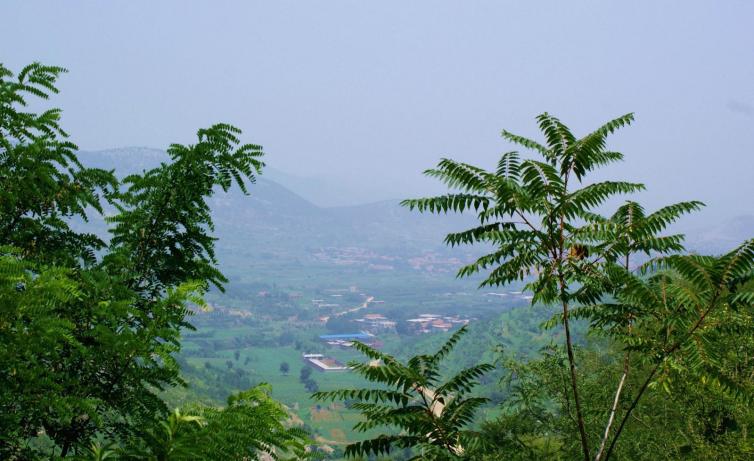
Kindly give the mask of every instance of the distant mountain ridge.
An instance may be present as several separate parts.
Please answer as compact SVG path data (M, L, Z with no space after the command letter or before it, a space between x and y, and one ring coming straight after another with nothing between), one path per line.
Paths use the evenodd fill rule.
M423 215L400 206L398 199L351 206L320 207L293 192L283 184L267 179L263 173L249 189L249 196L245 196L236 188L227 194L218 193L211 200L218 235L221 239L217 248L245 245L274 250L278 249L295 250L334 246L357 246L379 251L440 251L444 249L443 239L447 233L464 229L473 224L473 217L450 214L441 216ZM120 177L152 168L169 159L165 152L157 149L137 147L94 151L81 151L78 158L86 166L115 170Z
M248 254L261 250L281 258L296 258L325 247L357 247L379 252L406 254L418 254L429 251L458 254L465 250L447 249L443 242L446 233L466 229L475 223L474 217L451 214L438 216L418 214L401 207L398 200L389 200L350 206L321 207L292 191L284 181L301 179L276 171L272 175L277 181L268 179L263 172L250 188L250 196L245 196L236 189L227 194L219 193L211 201L217 230L219 251ZM754 235L754 216L746 215L687 232L687 246L689 250L704 253L718 253L729 250ZM87 166L112 169L120 176L143 171L169 159L163 150L140 147L95 151L83 151L79 153L80 160ZM479 253L480 248L472 249L466 248L465 253Z

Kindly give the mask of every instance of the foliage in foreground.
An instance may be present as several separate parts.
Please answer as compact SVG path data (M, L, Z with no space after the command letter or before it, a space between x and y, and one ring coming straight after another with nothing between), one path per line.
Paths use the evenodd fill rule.
M269 385L260 385L230 396L226 407L220 408L197 405L172 411L168 417L149 428L139 432L134 444L119 448L100 442L94 444L80 459L90 461L102 459L127 460L168 460L172 461L235 459L258 460L262 452L274 459L304 459L309 456L305 451L308 435L302 429L287 427L288 412L281 404L270 397Z
M642 460L651 461L660 458L671 460L704 460L713 459L748 460L754 453L754 443L748 433L754 425L754 410L747 401L736 398L713 380L704 381L682 369L668 373L664 381L651 387L645 394L641 404L635 410L613 455L618 459ZM567 360L563 350L553 345L544 349L539 359L523 363L512 360L505 362L511 373L506 383L510 397L503 403L503 414L494 420L485 422L481 430L485 449L474 452L479 460L507 459L514 460L569 460L579 456L578 434L568 411L572 402L564 385L568 378ZM585 395L586 423L589 433L598 433L614 399L614 377L623 370L622 350L610 346L600 339L592 339L589 344L577 349L580 382ZM751 358L743 358L752 343L751 335L742 336L732 335L720 340L716 347L724 358L719 366L732 374L747 370L746 376L739 376L738 381L752 391L754 384L751 378L754 365ZM631 366L634 372L629 375L626 384L628 395L641 385L640 379L649 371L649 366L633 360ZM746 322L752 327L752 319L750 315Z
M221 123L198 131L196 144L169 146L170 162L118 182L112 172L86 168L76 159L75 148L59 125L60 110L52 109L42 113L25 112L28 97L46 98L57 91L55 81L65 69L32 63L16 76L0 65L0 351L0 459L52 458L85 453L96 437L108 439L116 446L140 446L132 441L143 441L146 452L141 459L179 459L181 451L175 437L187 433L194 444L211 431L210 443L194 446L191 456L253 458L255 452L302 444L301 433L282 429L283 410L260 388L233 396L225 409L196 408L196 414L170 413L158 394L165 388L183 384L174 355L180 348L180 330L191 327L187 320L190 304L202 305L201 295L213 284L221 289L226 280L217 268L214 248L213 225L207 199L219 190L227 191L234 183L244 191L262 169L260 145L240 144L238 129ZM116 212L106 219L111 225L109 243L99 236L75 230L74 219L87 220L87 210L103 213L103 197ZM100 458L110 452L97 448Z
M362 456L387 454L396 449L413 448L420 453L411 459L463 459L469 447L476 443L477 434L470 430L476 410L487 402L486 398L468 395L477 384L477 379L493 368L491 364L481 364L464 370L443 382L440 366L466 331L464 326L453 334L435 354L414 356L404 363L391 356L360 343L355 343L355 347L367 357L370 361L351 364L353 371L374 383L375 387L359 389L347 389L314 393L315 398L322 400L346 400L357 401L350 406L361 412L365 419L354 427L356 431L364 432L376 427L382 427L393 433L347 445L345 452L346 456Z

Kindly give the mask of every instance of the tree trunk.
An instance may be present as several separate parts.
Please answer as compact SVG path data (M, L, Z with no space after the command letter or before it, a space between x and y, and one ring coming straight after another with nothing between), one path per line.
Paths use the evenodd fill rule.
M610 434L610 430L614 421L617 408L624 385L629 372L629 355L627 353L624 359L624 369L616 391L613 404L611 408L609 419L606 425L603 437L601 441L600 446L595 456L595 461L600 461Z
M582 412L580 397L578 392L575 359L573 349L568 316L569 316L568 303L563 301L563 318L566 337L566 345L569 364L571 385L575 403L577 420L581 441L583 455L585 461L591 461L588 438L586 432L584 420Z

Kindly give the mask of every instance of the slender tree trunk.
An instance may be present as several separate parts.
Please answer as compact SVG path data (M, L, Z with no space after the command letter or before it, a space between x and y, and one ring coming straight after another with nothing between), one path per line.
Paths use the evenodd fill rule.
M575 360L575 355L573 349L573 344L570 330L569 313L569 306L566 294L566 284L562 269L565 247L565 216L560 212L558 230L559 235L558 250L552 254L558 265L558 279L560 291L560 295L563 311L563 316L564 328L566 336L566 346L569 363L571 385L574 398L578 426L581 442L584 461L591 461L588 437L586 432L582 409L581 402L578 390ZM565 176L563 190L567 193L569 174L573 167L572 164Z
M588 438L585 427L580 398L578 390L575 360L569 323L569 312L568 303L564 301L562 304L563 308L563 314L564 326L566 337L566 345L570 371L570 378L576 411L577 420L581 441L583 455L585 461L591 461Z
M618 405L623 388L629 372L629 354L627 353L624 359L623 373L619 382L615 395L613 404L611 408L610 415L598 450L595 456L595 461L600 461L610 434L610 430L614 421Z
M595 461L600 461L610 434L610 430L614 422L618 404L626 380L629 373L630 361L630 352L626 352L624 356L623 371L615 395L614 400L601 442L598 450L595 456ZM630 271L630 257L631 255L630 250L625 256L624 267L626 271ZM632 329L631 323L632 319L630 313L628 316L628 322L627 331L630 336Z
M629 417L638 404L639 401L651 382L654 376L663 362L659 362L652 370L640 389L637 395L632 402L622 420L605 456L605 461L609 459L612 454L618 439Z

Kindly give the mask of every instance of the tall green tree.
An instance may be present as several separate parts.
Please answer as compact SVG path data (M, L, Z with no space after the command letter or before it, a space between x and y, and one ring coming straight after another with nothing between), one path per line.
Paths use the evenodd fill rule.
M427 175L438 178L459 192L437 197L407 200L403 204L418 211L440 212L474 210L478 212L479 226L466 231L447 235L446 242L451 245L479 243L492 243L496 250L460 270L459 277L491 269L482 285L502 285L534 276L534 281L527 286L534 294L533 302L561 305L570 373L570 383L585 461L589 461L591 449L584 423L583 407L578 389L570 316L570 310L574 303L594 300L594 280L582 268L585 256L599 250L601 242L586 244L580 236L583 227L595 221L595 209L613 196L642 190L644 185L622 181L603 181L583 186L583 181L592 170L622 159L622 154L605 149L607 136L633 120L632 113L611 121L584 137L577 139L566 126L547 112L536 118L545 137L546 145L503 130L503 138L535 152L542 160L528 159L522 160L517 152L509 152L502 155L494 172L444 158L435 169L426 171Z
M85 449L96 432L120 441L134 434L135 430L166 414L166 405L157 397L161 389L182 383L173 354L180 349L180 329L191 327L187 320L190 304L201 304L201 295L212 285L222 288L226 280L218 270L214 249L213 225L207 198L236 184L244 191L263 167L261 146L240 143L238 129L222 123L198 131L195 145L171 145L168 151L171 160L142 174L130 175L119 185L110 172L82 167L59 124L60 110L54 109L38 114L23 111L29 95L45 98L56 91L55 80L64 69L34 64L23 69L17 77L0 66L0 275L0 339L2 343L0 386L0 456L12 459L27 457L43 444L29 442L48 437L52 442L52 452L64 456ZM87 217L87 210L102 211L100 198L104 197L115 206L109 243L91 234L74 232L70 219Z
M542 143L504 131L503 138L530 150L538 158L522 159L517 152L503 153L494 172L445 158L426 174L444 181L454 191L444 196L407 200L402 203L412 209L436 213L475 211L479 220L478 227L448 235L445 242L451 245L484 243L493 245L494 251L460 270L459 277L489 271L481 285L502 285L521 280L528 281L527 288L534 293L532 302L560 306L558 321L564 328L570 394L583 460L589 461L596 450L595 460L608 458L643 391L638 393L633 404L625 411L617 429L612 428L628 371L630 352L636 350L634 337L640 331L657 333L647 326L660 309L671 309L670 324L683 321L677 312L691 309L687 299L676 298L672 307L655 304L630 304L636 284L644 283L643 275L632 273L631 259L637 252L652 256L681 251L683 235L660 235L666 227L684 214L699 208L700 202L684 202L663 208L647 217L637 203L627 202L609 219L597 213L606 201L618 195L644 190L643 184L620 181L587 182L587 178L594 170L622 159L622 154L607 149L607 136L634 120L632 113L612 120L585 136L578 138L558 119L546 113L536 117L546 142ZM609 414L603 433L597 436L589 433L579 384L572 326L574 314L589 321L593 330L619 337L626 351L625 366L615 392L615 404ZM698 325L693 321L687 333L660 353L661 363L683 348L705 322L701 315ZM680 257L660 259L659 265L696 264ZM750 261L751 255L742 247L736 257L728 256L738 261ZM640 351L647 358L658 352L644 349ZM657 373L650 373L646 381L648 386ZM717 304L721 298L713 297L708 300ZM703 312L711 306L695 306ZM611 449L605 447L612 434Z

